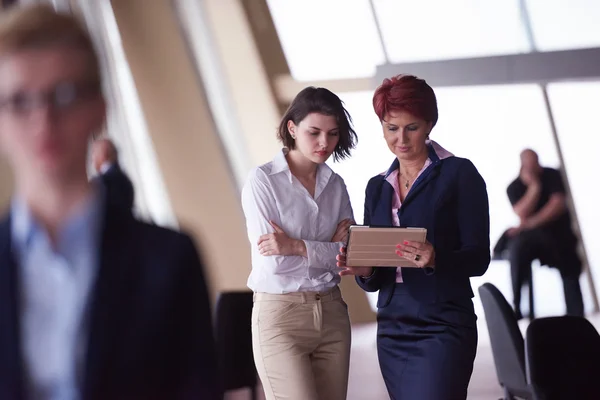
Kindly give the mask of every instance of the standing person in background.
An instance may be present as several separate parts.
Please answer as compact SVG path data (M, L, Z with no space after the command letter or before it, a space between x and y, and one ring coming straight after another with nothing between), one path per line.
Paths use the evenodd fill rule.
M93 164L100 180L105 186L108 201L115 206L131 211L134 204L134 188L132 183L128 176L121 168L118 158L118 152L115 145L110 139L104 138L95 141L93 144L92 154Z
M349 227L353 222L353 213L344 181L325 163L331 155L336 161L348 157L356 141L356 135L351 125L351 120L340 99L327 89L308 87L298 94L281 120L278 136L285 148L276 155L273 161L256 168L251 172L242 192L242 200L252 252L252 270L247 284L255 293L252 323L254 358L268 400L284 399L313 400L345 400L347 391L350 347L350 324L347 307L341 296L335 258L341 243L346 239Z
M141 399L166 400L200 399L217 400L222 398L217 373L209 298L198 253L189 236L135 220L130 212L114 206L106 197L102 185L87 180L88 144L93 134L102 128L106 115L98 58L88 34L75 17L55 12L50 5L39 4L31 6L16 6L0 14L0 148L14 174L15 191L9 213L0 222L0 399L72 400Z
M518 318L523 318L520 307L521 297L521 290L524 283L532 279L531 263L538 258L541 264L557 268L561 274L567 311L567 315L584 316L584 307L579 279L582 269L582 263L577 251L577 238L573 231L570 214L566 202L565 190L560 171L540 165L537 153L530 149L521 152L521 169L519 175L507 188L507 195L520 221L519 225L508 230L508 256L510 261L513 290L513 303L515 312ZM534 318L533 301L531 301L530 318Z
M397 244L397 256L413 262L416 268L364 267L354 268L346 267L344 248L338 257L341 275L355 275L359 285L368 292L379 291L377 344L380 366L390 397L394 400L451 400L466 399L477 346L477 329L469 277L482 275L487 270L490 260L489 223L489 208L485 182L471 161L454 156L428 138L438 119L436 96L432 88L423 80L411 75L401 75L384 81L373 96L374 109L382 125L384 138L395 159L387 171L372 178L367 185L364 212L364 225L381 226L420 227L427 229L426 243L406 242Z

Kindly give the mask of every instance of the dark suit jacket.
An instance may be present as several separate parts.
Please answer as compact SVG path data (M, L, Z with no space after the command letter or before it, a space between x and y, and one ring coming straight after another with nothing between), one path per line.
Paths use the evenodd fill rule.
M87 351L84 370L82 399L211 399L220 399L209 299L198 254L192 241L188 236L166 229L136 221L129 212L108 205L106 211L102 236L100 266L90 302ZM11 241L10 216L0 223L0 400L24 399L24 381L19 329L20 324L18 282L18 267L11 253Z
M121 168L119 164L115 163L104 173L98 176L106 188L106 192L109 203L123 208L127 210L132 210L134 203L134 188L130 179Z
M488 268L490 259L489 218L489 207L485 182L473 164L467 159L451 157L440 160L434 150L430 147L430 158L433 162L418 178L399 209L399 219L402 227L423 227L427 229L427 239L434 247L436 255L435 269L402 268L403 280L412 296L419 301L428 303L473 297L469 277L482 275ZM364 217L364 224L374 226L392 226L392 199L394 195L394 189L385 179L388 174L399 167L396 159L386 174L373 177L367 184ZM378 307L384 307L388 305L394 291L396 274L395 268L378 267L370 278L364 279L357 277L358 284L367 291L379 291Z

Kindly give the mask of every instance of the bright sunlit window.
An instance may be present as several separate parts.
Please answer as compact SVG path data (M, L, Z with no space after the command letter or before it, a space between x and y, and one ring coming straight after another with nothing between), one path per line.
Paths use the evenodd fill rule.
M600 1L596 0L527 0L527 4L537 47L539 51L548 51L592 47L600 46L600 29L598 29L600 18Z
M376 11L382 30L384 42L391 62L423 61L527 52L530 48L520 19L519 0L450 0L374 0Z
M385 61L372 12L368 0L268 0L268 5L293 77L299 81L314 80L366 77L374 75L376 67Z
M569 181L588 257L592 273L597 278L600 270L600 224L600 209L598 205L600 201L600 188L596 170L593 166L600 147L600 129L593 121L598 112L598 104L600 104L600 82L588 82L584 83L566 83L549 85L549 93L558 132L568 174Z

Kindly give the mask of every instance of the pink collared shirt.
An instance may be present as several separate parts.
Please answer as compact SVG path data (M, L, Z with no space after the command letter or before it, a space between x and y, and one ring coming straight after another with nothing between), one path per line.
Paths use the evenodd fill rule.
M398 182L398 175L399 171L397 168L387 176L386 181L390 183L394 190L394 196L392 200L392 221L394 226L400 226L398 212L401 206L400 188ZM453 156L454 155L441 147L437 142L431 140L426 143L431 144L436 154L440 160ZM432 163L431 159L427 159L424 165L415 178L415 181ZM402 268L398 266L396 274L396 283L403 283L402 272ZM409 193L412 188L411 186Z

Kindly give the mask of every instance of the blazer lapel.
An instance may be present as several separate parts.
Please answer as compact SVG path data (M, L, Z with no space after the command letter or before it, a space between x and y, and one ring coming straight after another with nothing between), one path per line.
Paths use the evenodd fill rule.
M419 178L415 185L411 189L407 195L401 207L405 207L409 203L427 186L429 182L436 178L439 174L440 164L439 160L428 167Z
M0 328L0 373L0 399L23 399L23 377L19 319L19 298L17 266L11 250L11 226L9 216L0 223Z
M92 398L102 392L102 388L106 386L106 375L111 372L111 356L118 351L119 341L122 337L119 330L128 314L125 305L131 303L127 298L133 294L134 277L132 273L131 252L127 251L128 247L127 239L131 233L127 231L129 226L128 222L131 217L115 211L108 206L105 210L104 225L101 236L99 269L93 292L90 297L88 333L89 337L87 349L83 390L83 398Z

